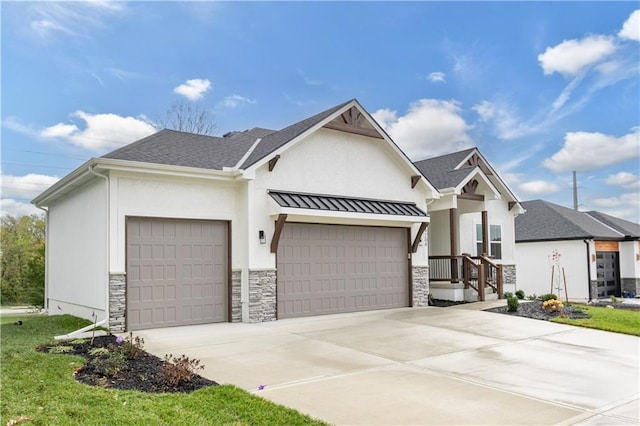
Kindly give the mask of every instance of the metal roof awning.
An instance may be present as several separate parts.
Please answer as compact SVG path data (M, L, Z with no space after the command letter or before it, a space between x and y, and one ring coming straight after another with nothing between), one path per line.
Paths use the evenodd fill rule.
M269 190L268 193L279 206L285 208L297 208L311 210L317 210L337 212L390 215L396 216L427 217L426 212L417 207L415 203L399 201L382 200L348 197L330 195L299 193Z

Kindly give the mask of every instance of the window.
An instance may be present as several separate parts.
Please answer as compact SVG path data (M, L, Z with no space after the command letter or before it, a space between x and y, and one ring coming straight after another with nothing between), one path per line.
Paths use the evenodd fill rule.
M496 259L502 259L501 232L501 225L489 225L489 255ZM483 254L482 235L482 224L476 224L476 251L477 255Z

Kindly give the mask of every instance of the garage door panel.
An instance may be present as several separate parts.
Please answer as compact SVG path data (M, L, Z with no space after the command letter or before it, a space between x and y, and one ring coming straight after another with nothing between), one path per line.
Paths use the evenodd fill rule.
M287 223L283 229L279 245L277 261L278 287L278 318L407 306L409 301L407 262L407 238L406 229Z
M129 330L226 321L227 313L227 225L223 222L134 218L127 221L127 325Z

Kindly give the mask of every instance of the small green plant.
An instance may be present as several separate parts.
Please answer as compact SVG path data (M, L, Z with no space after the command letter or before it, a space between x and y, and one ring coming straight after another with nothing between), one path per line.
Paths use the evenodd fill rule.
M120 337L115 341L119 345L118 350L124 354L127 359L132 359L136 357L144 351L144 340L138 336L134 337L132 332L125 338Z
M93 356L107 355L111 352L110 351L108 348L104 347L96 347L98 348L93 348L89 350L89 354Z
M204 365L200 365L200 360L196 359L191 359L184 355L174 358L172 354L167 354L164 358L165 362L162 368L161 375L166 385L174 388L185 382L190 382L195 374L204 369Z
M525 292L522 290L517 290L515 293L516 297L521 300L525 298Z
M97 372L107 377L113 377L125 367L126 358L125 354L119 351L111 351L107 350L107 354L98 357L93 359L91 363Z
M544 302L548 301L549 300L557 300L557 296L556 295L552 293L550 293L540 296L540 299Z
M80 345L85 343L87 339L75 339L70 342L73 345Z
M518 309L519 305L519 301L517 297L512 295L513 294L509 294L509 296L507 296L507 311L510 312L516 312Z
M57 345L59 346L54 346L50 347L49 352L49 353L56 354L65 354L70 353L74 350L72 346L62 345Z
M534 294L527 296L527 299L531 301L533 301L537 299L538 297L535 293Z
M614 304L620 303L620 301L617 297L613 296L611 296L611 303Z

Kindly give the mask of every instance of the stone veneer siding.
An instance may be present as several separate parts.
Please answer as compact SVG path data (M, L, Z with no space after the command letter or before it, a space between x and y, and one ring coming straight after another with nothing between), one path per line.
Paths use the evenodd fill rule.
M630 293L636 295L640 295L640 278L621 278L621 291L624 293Z
M412 306L417 307L428 306L429 302L429 266L413 266L412 269L413 278L412 293Z
M111 273L109 277L109 315L108 326L111 332L124 332L125 330L126 293L126 274L122 273Z
M242 322L242 315L241 292L241 283L242 271L239 269L233 269L231 276L231 322Z
M506 285L511 285L515 286L516 284L516 265L514 264L503 264L503 284Z
M248 278L249 284L249 323L266 322L276 320L276 269L262 269L260 270L249 270L249 274Z

